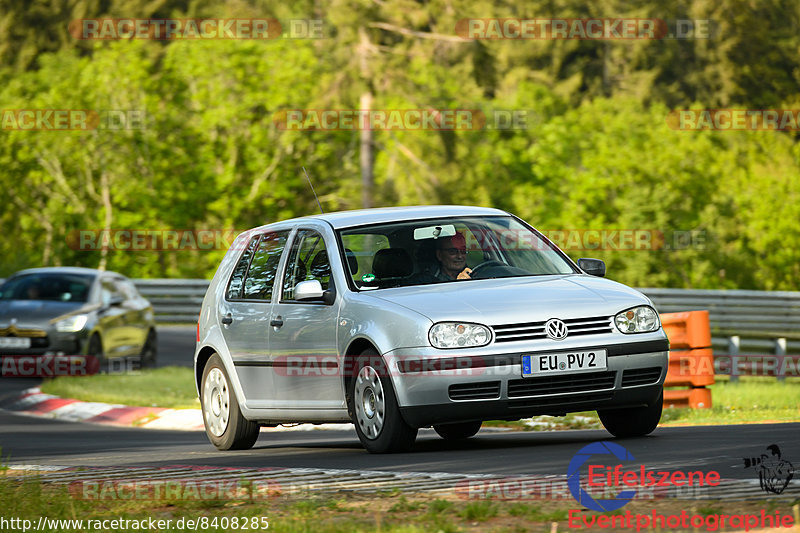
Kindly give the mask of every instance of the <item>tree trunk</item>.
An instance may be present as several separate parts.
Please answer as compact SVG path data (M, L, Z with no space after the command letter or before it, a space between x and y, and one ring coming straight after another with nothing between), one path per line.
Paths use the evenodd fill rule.
M374 180L373 167L374 160L373 151L373 133L371 127L366 127L360 130L360 164L362 184L362 207L367 208L372 207L372 193ZM368 91L363 93L360 98L360 109L362 112L369 111L372 106L372 93Z

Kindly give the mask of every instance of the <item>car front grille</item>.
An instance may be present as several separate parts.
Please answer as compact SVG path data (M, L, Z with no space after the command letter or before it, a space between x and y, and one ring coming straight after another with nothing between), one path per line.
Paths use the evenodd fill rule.
M448 393L451 400L457 401L487 399L495 399L499 398L500 392L500 381L493 381L489 382L479 382L451 385L448 389Z
M492 326L495 334L495 342L505 342L546 339L545 326L546 320L541 322L519 323L498 325ZM612 317L608 316L593 317L563 320L568 329L567 338L575 336L608 333L612 332Z
M662 369L659 367L650 367L648 368L628 369L623 372L622 383L622 387L627 387L652 384L656 383L660 378Z
M581 393L598 391L608 389L613 389L616 376L616 372L612 371L602 372L581 373L535 378L517 379L508 381L508 398L535 396L546 396L556 394Z

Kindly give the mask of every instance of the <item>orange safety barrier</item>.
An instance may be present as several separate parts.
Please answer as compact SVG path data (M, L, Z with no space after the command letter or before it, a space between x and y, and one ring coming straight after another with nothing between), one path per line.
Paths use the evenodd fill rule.
M662 325L670 341L669 367L665 383L664 406L686 406L694 408L708 408L712 406L711 391L705 387L714 383L714 367L708 310L664 314L660 315ZM670 390L665 387L688 387L688 389Z

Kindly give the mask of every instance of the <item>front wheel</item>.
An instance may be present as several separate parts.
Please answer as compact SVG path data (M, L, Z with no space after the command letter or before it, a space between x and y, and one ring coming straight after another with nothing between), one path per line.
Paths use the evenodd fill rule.
M213 354L204 368L200 390L202 411L207 436L214 446L221 450L248 449L254 445L259 435L259 425L245 419L242 415L228 376L221 359L218 354Z
M108 371L108 362L105 356L101 339L98 333L94 333L90 338L87 348L88 362L87 366L91 369L90 373L103 373Z
M622 409L598 410L599 417L604 427L614 436L619 438L644 436L655 430L661 418L663 403L663 388L656 401L649 406L645 407Z
M482 423L481 421L475 421L471 422L454 423L434 425L433 428L440 437L446 440L461 440L469 438L475 435L480 430Z
M140 364L141 368L153 368L156 366L157 356L157 349L156 334L154 330L150 330L143 345L140 357Z
M360 441L366 450L372 453L387 453L408 451L413 445L417 434L417 429L410 426L405 422L400 414L394 390L383 360L374 349L368 349L361 353L355 364L356 377L350 381L348 389L348 407Z

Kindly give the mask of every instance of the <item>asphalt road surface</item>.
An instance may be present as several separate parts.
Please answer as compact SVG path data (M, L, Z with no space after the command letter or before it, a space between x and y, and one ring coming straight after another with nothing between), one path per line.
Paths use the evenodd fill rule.
M390 455L369 455L360 445L354 431L285 431L263 430L255 447L248 451L218 452L207 440L204 433L123 428L57 421L0 412L0 448L5 463L77 466L161 466L181 464L233 467L288 467L514 475L519 474L564 474L573 455L589 443L612 438L603 430L544 432L505 432L484 430L472 439L458 443L445 442L430 430L421 430L415 448L409 453ZM754 470L744 468L743 457L760 457L772 443L779 446L785 459L800 465L800 424L763 424L730 426L662 428L647 437L615 441L628 449L638 462L646 464L648 469L673 470L718 470L723 478L754 479ZM194 347L194 329L190 327L159 328L159 366L174 365L191 366ZM0 379L0 398L38 384L36 379Z
M246 451L218 452L207 440L204 433L121 428L38 419L2 412L0 416L0 446L6 461L15 464L90 466L162 466L178 464L235 467L290 467L516 475L521 474L564 474L572 456L587 444L611 437L603 430L581 430L550 432L482 432L474 438L456 444L442 441L431 430L422 430L414 449L409 453L390 455L370 455L361 448L354 431L303 431L281 432L263 430L254 448ZM616 440L649 469L670 470L717 470L724 479L752 479L756 473L743 466L743 457L759 457L769 445L777 443L786 459L800 463L800 424L766 424L758 425L664 428L645 438Z
M192 367L196 341L196 331L195 326L159 326L157 329L157 338L158 354L157 367L170 366L177 366Z

